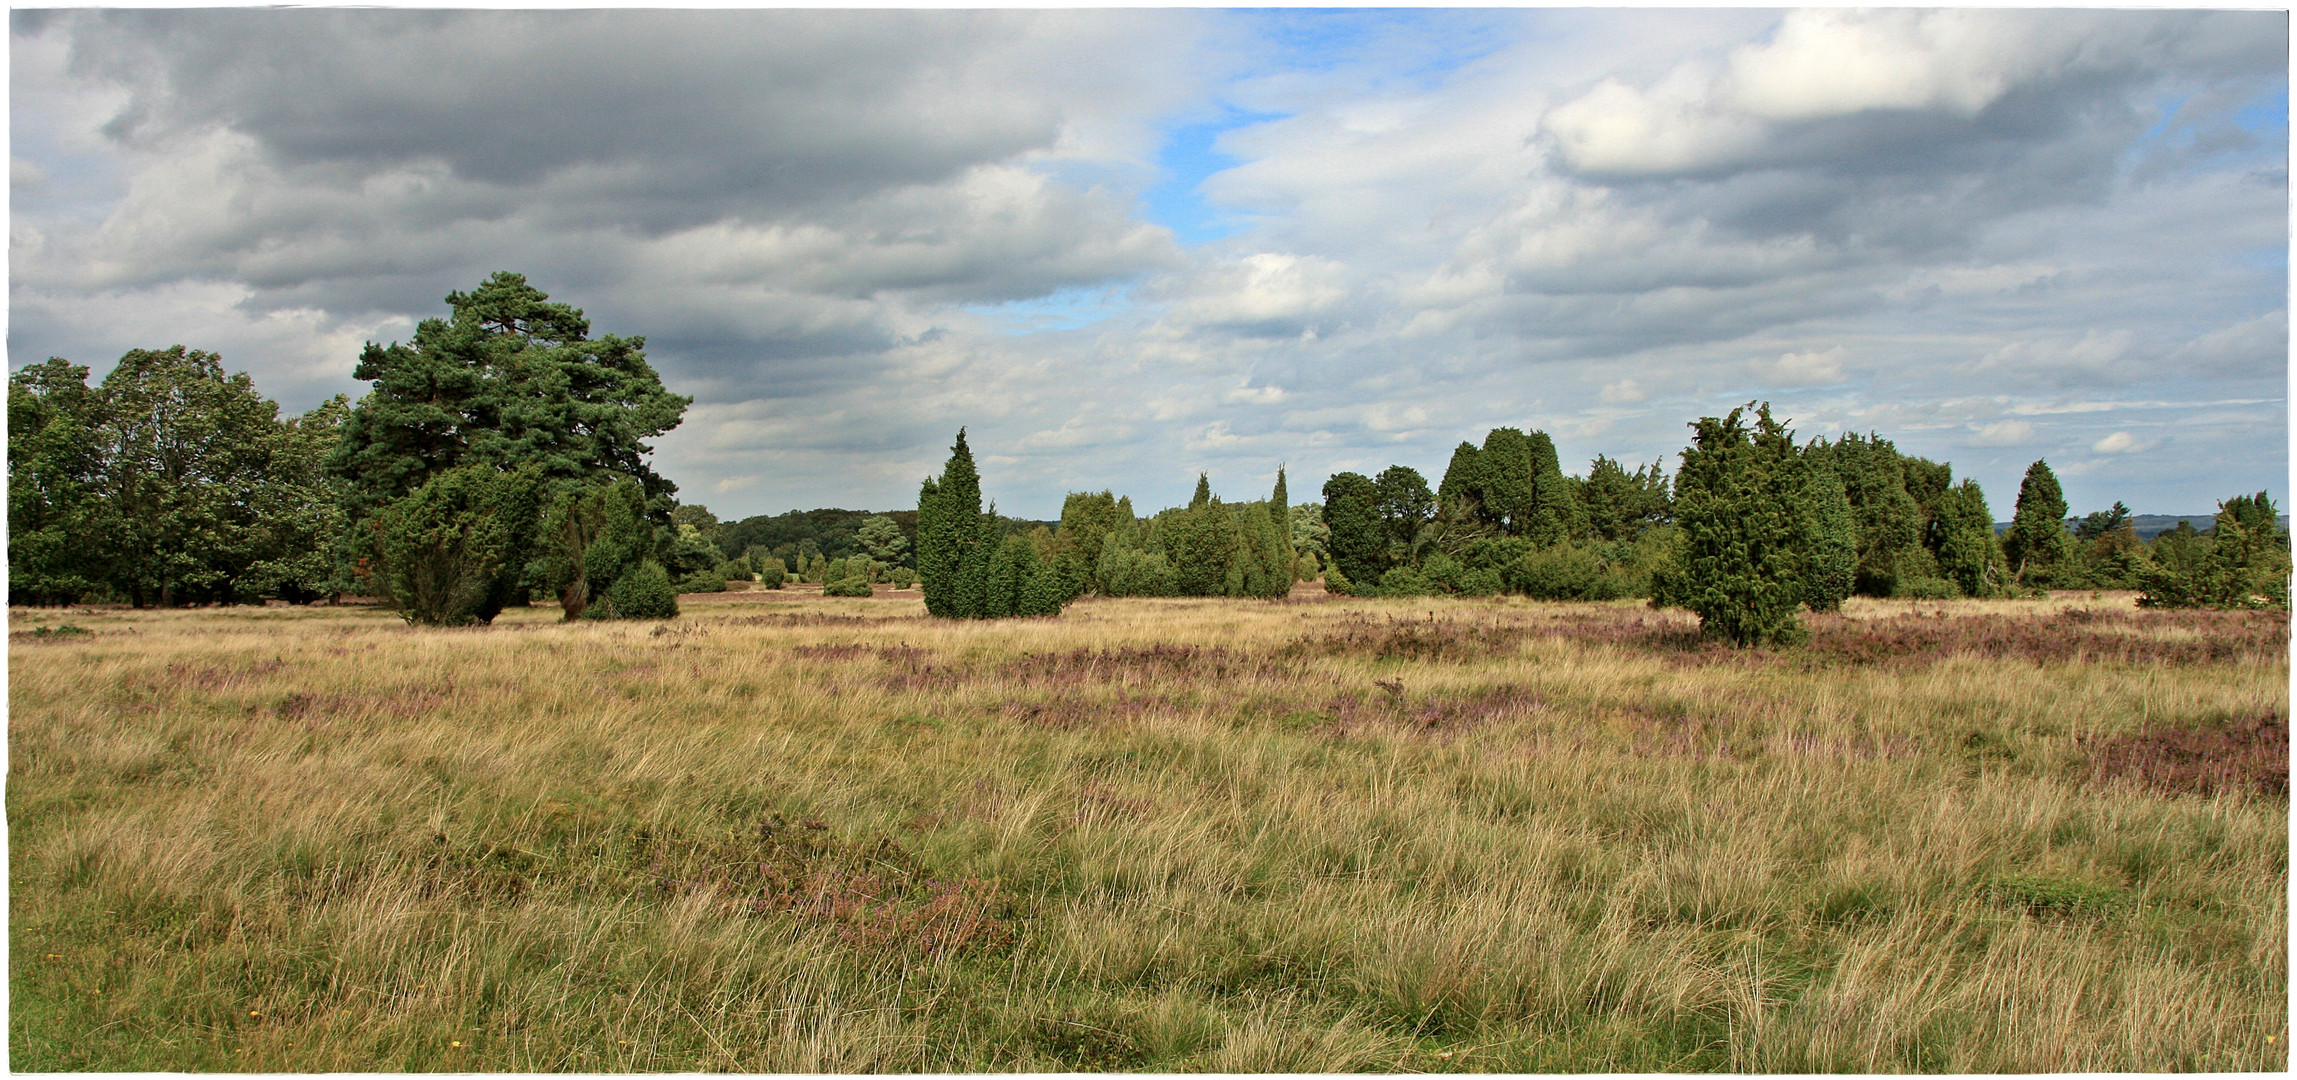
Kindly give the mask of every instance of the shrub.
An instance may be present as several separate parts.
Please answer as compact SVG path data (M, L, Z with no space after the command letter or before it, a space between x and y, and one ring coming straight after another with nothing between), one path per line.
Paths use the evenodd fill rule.
M1436 552L1427 556L1419 568L1421 573L1432 586L1444 592L1459 592L1461 575L1466 571L1457 560L1442 552Z
M2186 559L2183 569L2165 558L2138 571L2146 593L2138 602L2147 607L2204 607L2222 609L2290 608L2291 553L2287 534L2278 531L2274 506L2263 491L2253 496L2239 496L2222 504L2199 559Z
M1112 543L1105 548L1098 570L1104 593L1113 597L1170 595L1173 591L1173 571L1164 553L1120 546Z
M1342 571L1336 561L1326 568L1324 574L1324 584L1327 592L1335 595L1348 596L1354 594L1354 586Z
M1437 590L1434 584L1420 571L1407 567L1395 567L1383 574L1377 588L1377 595L1391 597L1415 597L1433 595Z
M1504 590L1503 572L1494 568L1483 568L1463 572L1459 577L1458 591L1461 595L1477 597L1495 596Z
M722 573L714 569L694 572L680 579L676 586L676 592L683 594L723 592L727 590L727 579Z
M864 578L857 576L850 576L824 584L823 596L867 598L873 594L870 585Z
M768 557L755 564L758 582L766 589L782 589L789 575L785 566L779 558Z
M916 573L911 569L904 566L896 566L891 572L890 576L895 588L907 590L916 582Z
M1614 599L1617 589L1611 584L1603 561L1592 551L1573 545L1557 545L1525 554L1508 567L1503 579L1509 589L1535 599L1556 601Z
M658 562L647 558L635 568L619 576L609 588L602 600L586 609L583 616L587 619L669 619L678 616L677 595L666 571Z
M443 471L418 489L393 502L370 519L372 561L367 569L370 585L411 624L451 626L491 622L508 594L504 579L515 579L515 569L505 569L516 522L504 520L522 504L513 488L524 488L531 509L533 480L525 474L504 474L486 466L470 466Z
M1072 596L1067 582L1058 566L1040 562L1022 581L1019 595L1013 613L1018 616L1035 617L1058 616L1063 605Z

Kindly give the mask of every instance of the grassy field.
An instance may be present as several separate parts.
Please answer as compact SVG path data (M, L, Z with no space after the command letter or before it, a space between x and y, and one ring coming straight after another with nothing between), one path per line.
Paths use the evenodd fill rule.
M1854 602L1794 651L1742 655L1698 643L1680 612L1509 601L1083 601L1059 619L961 625L925 619L914 592L862 601L743 593L695 603L674 623L554 625L555 608L513 611L491 629L418 631L373 608L10 612L10 1065L17 1070L378 1070L1893 1071L2281 1070L2287 1065L2287 624L2285 616L2139 613L2126 596L2013 603Z

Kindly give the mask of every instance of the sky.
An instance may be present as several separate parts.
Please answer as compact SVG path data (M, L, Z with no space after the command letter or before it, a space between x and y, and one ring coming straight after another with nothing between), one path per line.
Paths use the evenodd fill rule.
M61 356L104 375L126 350L180 344L217 352L291 412L366 386L350 376L362 343L398 341L495 270L515 270L608 333L639 335L668 387L695 399L680 427L656 441L655 468L725 520L813 507L905 509L965 427L989 497L1013 517L1056 518L1065 492L1115 489L1144 511L1186 502L1201 470L1223 498L1264 498L1280 463L1299 502L1334 473L1410 465L1437 481L1454 445L1500 425L1548 431L1571 472L1597 456L1675 466L1693 420L1764 400L1804 438L1873 431L1980 482L2004 521L2030 462L2047 459L2077 514L2122 501L2139 513L2205 513L2230 494L2288 490L2288 21L2281 11L1516 9L855 11L479 11L243 9L11 12L9 366Z

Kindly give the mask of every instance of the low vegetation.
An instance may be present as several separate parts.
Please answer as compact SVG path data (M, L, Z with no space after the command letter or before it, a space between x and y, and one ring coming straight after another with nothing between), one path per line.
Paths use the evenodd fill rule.
M1695 616L1633 602L1553 604L1506 598L1332 599L1309 587L1284 600L1081 599L1059 619L929 619L920 600L733 592L666 622L563 622L557 607L506 608L490 627L419 628L380 608L83 609L12 612L9 769L11 1065L25 1070L904 1071L2279 1071L2287 1066L2287 615L2138 608L2129 594L2020 601L1847 599L1794 646L1739 649L1700 635Z

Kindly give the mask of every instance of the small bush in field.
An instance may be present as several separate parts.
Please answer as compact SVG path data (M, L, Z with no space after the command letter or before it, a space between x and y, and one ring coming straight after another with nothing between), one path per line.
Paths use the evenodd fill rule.
M65 623L52 628L44 625L29 631L29 637L36 641L69 640L89 638L93 636L91 631L71 623Z
M2124 911L2129 903L2120 890L2077 880L2037 875L2011 875L1996 878L1987 885L1987 893L1994 902L2040 915L2071 916L2109 915Z
M823 596L844 597L858 597L865 598L872 595L871 587L865 578L857 577L848 577L826 584L823 589Z
M1418 571L1407 567L1395 567L1383 574L1377 588L1378 595L1389 597L1422 597L1432 595L1437 591L1435 584Z
M681 579L676 586L676 593L707 593L727 591L727 578L716 569L695 572Z
M678 616L677 595L664 568L657 562L647 560L615 581L600 604L595 604L585 610L584 617L592 619L669 619Z

